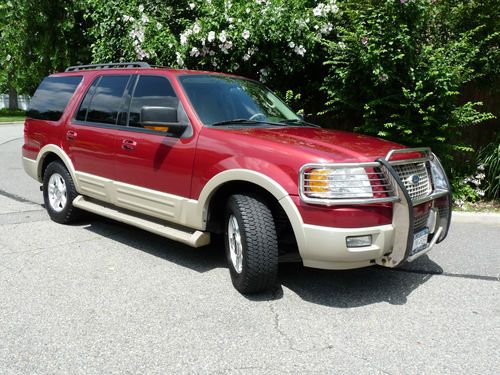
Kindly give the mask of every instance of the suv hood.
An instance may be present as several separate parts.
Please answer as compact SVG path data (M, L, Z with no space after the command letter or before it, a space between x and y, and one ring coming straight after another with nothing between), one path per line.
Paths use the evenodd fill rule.
M231 131L242 136L247 136L250 138L247 142L257 144L268 141L286 146L291 146L297 151L301 151L310 155L312 154L319 158L318 161L350 162L369 161L373 161L381 157L385 157L390 150L404 148L402 145L375 137L349 132L343 131L304 127L291 127L287 128L248 128Z

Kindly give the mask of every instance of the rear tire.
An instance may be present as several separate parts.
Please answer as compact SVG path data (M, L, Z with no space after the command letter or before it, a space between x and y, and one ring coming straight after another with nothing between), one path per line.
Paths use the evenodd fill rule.
M81 217L81 211L72 204L73 200L78 196L72 177L64 165L58 161L52 161L47 167L44 174L43 185L43 194L45 206L50 217L55 222L63 224L68 224L75 221Z
M278 267L278 246L277 235L274 221L271 211L267 205L256 197L240 194L230 196L227 205L225 215L225 244L227 260L233 285L238 291L244 294L256 293L272 289L276 283Z

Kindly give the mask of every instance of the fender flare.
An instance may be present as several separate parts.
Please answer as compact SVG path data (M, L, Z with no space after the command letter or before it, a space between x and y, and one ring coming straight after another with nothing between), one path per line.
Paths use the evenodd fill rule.
M212 198L218 188L227 183L232 182L250 182L263 188L275 197L285 212L290 222L300 249L304 244L303 221L298 209L287 191L277 182L265 174L251 170L245 169L230 169L217 174L208 181L203 188L198 199L195 210L192 215L201 221L195 226L205 229L207 223L209 206Z
M48 154L53 153L59 157L69 172L72 178L75 185L77 191L80 191L80 187L77 180L75 173L75 169L71 160L64 150L58 146L53 144L47 144L40 150L37 156L36 162L37 174L37 178L39 182L43 183L42 172L42 166L45 158Z

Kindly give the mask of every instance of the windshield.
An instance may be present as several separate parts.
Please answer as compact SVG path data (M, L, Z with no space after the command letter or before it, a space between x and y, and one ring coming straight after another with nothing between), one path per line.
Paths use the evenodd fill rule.
M300 121L300 118L275 95L264 86L256 82L250 80L218 75L185 75L178 78L200 120L206 125L229 124L234 121L241 124L246 120L251 120L246 123L282 123L288 121Z

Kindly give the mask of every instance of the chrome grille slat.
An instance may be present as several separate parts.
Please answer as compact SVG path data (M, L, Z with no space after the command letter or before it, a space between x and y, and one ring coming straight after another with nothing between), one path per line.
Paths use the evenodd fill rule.
M397 172L405 187L411 199L414 200L419 199L425 197L431 193L432 189L429 172L428 171L425 162L420 162L418 163L413 163L394 165L393 168ZM419 180L417 184L413 184L409 177L414 176L414 175L418 176Z
M415 218L414 221L414 231L416 232L426 227L427 225L428 219L430 215L430 211L429 211L424 214Z

